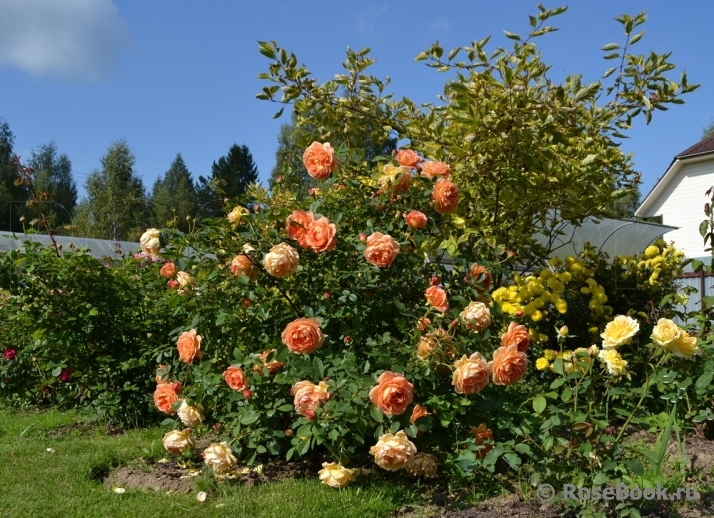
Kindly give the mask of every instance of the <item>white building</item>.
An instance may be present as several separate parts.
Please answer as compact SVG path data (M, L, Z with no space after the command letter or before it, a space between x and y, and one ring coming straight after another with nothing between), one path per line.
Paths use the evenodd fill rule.
M652 220L678 229L665 233L663 237L666 241L673 241L676 247L684 252L687 257L697 258L711 254L704 251L705 247L703 239L699 232L700 223L705 219L704 206L711 199L704 194L714 183L714 136L710 136L687 149L676 156L665 173L645 198L635 213L636 217L656 218Z

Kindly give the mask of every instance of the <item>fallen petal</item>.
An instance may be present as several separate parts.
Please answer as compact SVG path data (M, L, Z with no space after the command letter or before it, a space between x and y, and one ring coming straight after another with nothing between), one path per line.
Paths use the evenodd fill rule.
M118 494L122 494L126 492L126 489L124 488L119 487L115 486L112 486L112 490L113 492Z
M205 502L205 501L207 497L207 493L203 491L201 491L196 495L196 499L200 502Z

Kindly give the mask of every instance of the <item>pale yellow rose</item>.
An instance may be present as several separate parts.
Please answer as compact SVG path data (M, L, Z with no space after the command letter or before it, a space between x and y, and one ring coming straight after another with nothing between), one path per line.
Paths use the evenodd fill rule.
M222 442L219 444L213 443L203 451L203 456L205 465L212 468L215 474L221 474L229 472L237 465L237 459L232 453L230 446L226 442Z
M652 340L663 348L667 348L671 344L679 339L683 332L679 326L670 319L662 318L658 320L657 324L653 329L651 336Z
M639 323L633 318L623 315L617 315L612 321L608 323L603 333L600 335L603 339L602 346L606 349L613 349L623 345L629 344L634 336L639 330Z
M263 264L268 274L280 278L285 277L296 271L299 263L299 254L295 249L286 243L280 243L272 248L264 257Z
M407 470L411 475L422 478L434 478L438 475L437 460L434 455L423 453L417 453L414 458L412 463L408 466Z
M370 448L370 454L374 455L376 464L384 469L392 471L407 467L413 460L417 452L417 448L407 437L404 431L399 430L396 434L387 433L381 436L376 444Z
M173 430L166 433L163 437L163 445L166 450L173 454L181 454L185 449L194 447L194 442L192 438L192 430L189 428L184 430Z
M628 362L622 358L616 349L604 349L599 352L598 358L599 358L601 362L605 363L610 375L617 376L621 376L625 373Z
M251 214L246 208L238 206L236 207L228 213L227 218L231 224L235 226L239 225L241 219L243 215Z
M178 293L181 294L185 292L189 292L195 287L196 283L195 279L188 273L183 271L179 271L176 275L176 279L180 286Z
M153 257L158 257L161 245L160 242L160 231L154 228L148 228L140 238L140 245L141 249L144 253Z
M491 315L488 306L482 302L471 302L460 314L461 319L463 320L467 328L478 331L480 331L488 327L491 323Z
M323 469L319 471L319 478L322 483L334 488L342 488L355 481L355 470L349 469L337 463L328 463L326 462L322 464Z
M190 427L199 425L204 420L203 409L201 405L192 406L187 404L185 400L182 400L182 403L177 413L183 424Z
M683 331L682 332L678 339L663 347L665 349L678 357L688 359L700 352L697 344L697 338L689 335L689 334Z

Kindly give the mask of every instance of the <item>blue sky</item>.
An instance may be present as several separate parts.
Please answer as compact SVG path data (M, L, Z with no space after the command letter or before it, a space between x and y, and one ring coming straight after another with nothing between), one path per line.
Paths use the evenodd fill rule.
M114 141L125 138L137 158L136 169L149 192L156 177L166 171L179 151L195 178L209 174L211 163L226 153L233 142L249 146L265 184L272 168L279 126L289 118L270 119L278 106L254 98L264 84L255 76L267 69L268 60L257 52L257 40L274 40L294 53L321 82L340 72L346 48L360 49L368 45L377 61L373 74L392 77L392 91L420 103L435 101L446 77L412 59L437 39L446 50L492 34L492 46L509 45L502 31L526 33L529 14L535 14L537 2L472 0L468 1L314 1L162 0L0 0L0 117L7 121L16 137L15 152L27 158L31 149L54 139L60 152L69 155L80 192L87 176ZM714 1L669 2L600 0L572 2L568 11L552 21L561 30L538 39L544 61L552 65L551 78L562 79L566 74L583 73L585 82L596 82L611 63L602 59L604 43L623 41L622 29L613 16L647 10L646 34L634 51L673 52L671 60L679 66L671 78L678 82L680 69L686 69L690 83L701 83L699 90L685 96L686 104L658 113L649 126L638 119L622 149L634 153L636 169L643 173L645 195L679 152L700 140L702 128L714 118L714 68L710 54Z

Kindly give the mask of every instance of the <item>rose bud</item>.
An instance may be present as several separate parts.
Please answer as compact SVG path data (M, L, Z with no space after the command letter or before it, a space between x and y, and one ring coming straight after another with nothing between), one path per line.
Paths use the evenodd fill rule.
M367 238L367 235L364 233L360 233L359 236L359 240L362 242L366 242Z
M439 284L440 280L440 278L439 277L435 275L430 279L430 283L431 285L435 285Z
M243 394L246 399L250 399L252 397L253 393L250 389L245 389L243 392Z
M516 312L516 316L519 318L520 318L524 316L524 312L523 310L519 310Z
M455 320L452 320L451 324L450 324L452 328L453 328L457 327L458 323L458 320L454 319Z
M314 420L315 418L315 412L312 410L307 410L305 416L310 420Z
M171 279L173 280L169 280L167 284L172 289L176 289L179 287L179 283L175 280Z
M323 296L325 299L329 299L330 297L330 293L328 292L324 292Z
M290 429L286 429L285 432L284 432L287 437L291 437L293 435L293 431Z
M218 432L220 430L221 424L217 422L213 426L214 431Z
M350 335L348 335L344 337L344 342L347 343L351 343L352 341L352 339Z
M252 301L248 298L246 297L242 299L242 306L244 309L249 307L253 305Z

